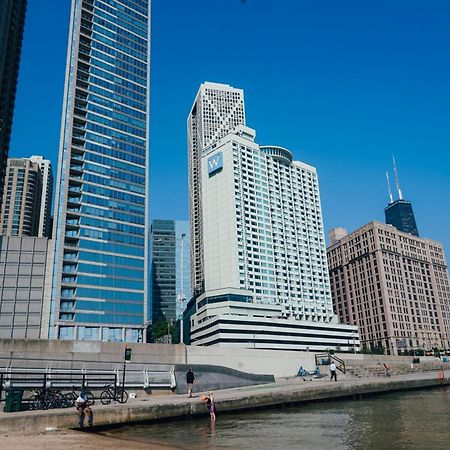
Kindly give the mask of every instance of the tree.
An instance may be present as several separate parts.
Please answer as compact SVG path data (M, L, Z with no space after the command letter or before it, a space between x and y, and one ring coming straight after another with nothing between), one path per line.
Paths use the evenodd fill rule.
M159 319L152 324L152 338L153 342L157 342L159 340L164 337L172 334L174 326L168 323L164 318L161 319Z

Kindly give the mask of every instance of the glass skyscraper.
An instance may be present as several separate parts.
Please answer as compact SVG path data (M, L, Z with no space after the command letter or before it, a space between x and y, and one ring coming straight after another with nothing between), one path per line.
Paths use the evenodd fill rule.
M148 170L150 43L150 0L72 0L58 167L54 228L55 247L49 337L64 339L82 339L137 342L144 340L143 330L148 321L147 281L148 261Z
M27 2L26 0L1 0L0 3L0 204L1 204L8 153L12 124L14 106L22 42Z
M412 204L410 201L399 199L389 204L385 209L385 219L386 223L392 225L400 231L411 234L415 236L419 236L418 230L413 210Z
M152 281L152 319L153 323L163 320L174 323L179 317L182 309L190 299L191 295L190 245L189 232L189 222L185 221L163 220L153 220L151 229Z

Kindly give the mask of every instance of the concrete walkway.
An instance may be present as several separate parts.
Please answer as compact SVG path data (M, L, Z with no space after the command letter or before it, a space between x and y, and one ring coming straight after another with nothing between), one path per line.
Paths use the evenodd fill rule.
M396 376L361 379L346 377L336 382L330 382L328 377L305 382L300 378L296 378L281 380L276 383L222 390L214 393L218 412L239 411L288 404L292 404L339 398L437 386L450 383L450 370L446 370L444 380L439 380L437 371ZM124 405L116 404L103 407L98 400L93 408L94 414L95 429L99 429L103 426L111 426L163 419L175 419L191 415L208 415L205 404L197 397L189 399L184 395L156 395L141 399L131 399ZM44 411L28 411L16 413L0 413L0 432L25 431L43 432L47 429L64 429L76 427L78 419L77 412L74 408Z

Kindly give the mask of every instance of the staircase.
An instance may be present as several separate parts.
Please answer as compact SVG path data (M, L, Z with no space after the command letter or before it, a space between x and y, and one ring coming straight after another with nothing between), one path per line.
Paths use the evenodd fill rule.
M441 370L443 366L445 369L450 369L450 363L435 362L425 362L423 363L414 364L412 368L410 364L403 364L389 365L389 371L392 376L419 373L430 371L436 371ZM379 377L385 377L385 372L382 364L370 365L355 364L347 363L346 368L347 374L358 378Z

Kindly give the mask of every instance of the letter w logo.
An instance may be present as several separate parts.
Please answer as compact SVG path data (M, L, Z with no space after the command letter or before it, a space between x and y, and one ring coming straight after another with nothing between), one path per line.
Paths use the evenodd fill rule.
M218 165L220 161L220 157L219 156L215 156L217 157L214 157L208 161L210 170L214 170Z
M208 172L210 175L214 173L223 168L223 154L222 152L218 152L218 153L208 158Z

